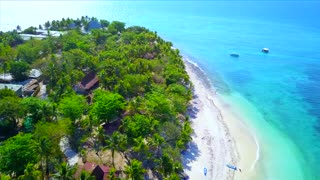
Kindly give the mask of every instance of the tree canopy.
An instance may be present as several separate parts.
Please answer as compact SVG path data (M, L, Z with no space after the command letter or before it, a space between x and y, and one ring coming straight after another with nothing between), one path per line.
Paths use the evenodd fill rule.
M14 78L15 80L20 81L26 80L28 78L30 69L30 65L27 63L23 61L19 61L17 62L12 62L10 65L10 72Z
M108 30L113 34L117 34L115 33L121 32L125 30L125 23L118 21L114 21L110 23L108 27Z
M23 117L24 111L23 107L20 105L20 101L22 101L17 97L12 97L8 96L10 97L5 97L2 99L0 99L0 116L3 121L9 121L12 126L12 128L16 128L18 123L19 118Z
M101 123L104 122L111 122L116 116L120 115L121 111L122 110L123 110L125 106L125 102L123 97L121 95L117 93L113 93L102 90L96 90L94 93L93 103L92 107L91 112L90 112L94 119Z
M86 106L86 101L84 97L79 95L70 95L72 96L64 97L60 102L58 108L60 112L65 118L69 118L74 121L80 118L83 114L85 110Z
M135 159L134 160L133 159L127 167L126 165L125 172L129 177L130 178L133 180L143 180L144 178L143 179L143 174L145 171L145 169L143 169L142 164L142 163Z
M102 162L115 168L120 166L125 167L126 177L137 180L143 178L145 172L150 171L161 179L177 179L182 166L180 153L186 148L186 144L191 140L192 129L188 120L187 108L192 97L192 86L179 51L172 48L172 43L164 40L153 32L144 27L137 26L127 27L124 22L116 21L99 20L94 17L83 16L76 19L66 18L49 21L39 25L39 29L44 28L48 31L48 36L42 40L32 39L24 41L16 30L10 32L0 33L0 72L11 73L16 83L28 79L29 69L39 69L42 73L39 79L42 89L46 89L47 96L37 97L19 97L12 91L8 89L0 90L0 135L5 137L0 140L0 175L16 173L15 178L25 179L38 177L40 172L40 179L49 179L54 173L56 178L65 179L73 178L71 168L67 164L60 145L69 141L72 149L82 154L83 161L87 161L86 152L94 151L98 155L107 151L111 151L110 161ZM37 28L31 27L26 29L24 33L38 34ZM118 171L114 169L109 174L111 179L116 179ZM63 31L60 36L53 36L50 31ZM91 179L83 172L80 178L85 179ZM123 161L115 161L118 152Z
M7 88L3 88L5 89L1 89L0 92L0 99L2 99L6 97L17 97L16 93L12 90Z
M8 174L15 173L18 175L22 175L24 172L24 170L28 164L29 163L37 163L39 158L38 159L37 150L37 144L33 139L31 134L19 134L15 136L8 139L4 144L0 146L0 171L5 173Z

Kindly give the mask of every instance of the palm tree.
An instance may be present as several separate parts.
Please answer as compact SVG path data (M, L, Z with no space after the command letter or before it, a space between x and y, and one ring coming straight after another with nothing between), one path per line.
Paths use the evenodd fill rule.
M129 178L131 178L133 180L134 172L133 168L132 168L131 164L127 166L126 165L124 172L128 177Z
M11 179L10 176L3 174L0 173L0 180L10 180Z
M71 180L75 178L73 176L76 170L77 169L73 166L69 166L67 163L63 162L58 169L58 172L57 173L52 175L52 177L57 179L60 180Z
M106 76L107 76L105 71L101 70L98 74L99 82L101 82L101 86L103 89L107 89L107 83Z
M177 142L177 146L181 149L185 149L186 147L185 145L192 140L191 133L192 133L192 129L189 122L185 122L180 136Z
M116 131L116 132L113 133L111 137L110 135L105 142L106 142L106 149L110 149L112 154L112 161L113 167L115 167L114 160L114 155L115 151L117 151L121 152L125 149L126 141L126 136Z
M109 173L108 178L110 180L117 180L120 178L116 177L116 169L115 168L111 168Z
M104 143L105 137L105 132L103 127L101 126L100 125L97 129L97 138L100 144L101 143L103 146L105 142Z
M40 137L38 140L39 146L40 164L40 167L42 172L42 176L46 176L46 179L50 179L48 178L49 176L49 158L51 154L51 142L48 138L44 137ZM43 179L45 178L43 177L42 177Z
M18 179L19 180L40 180L41 178L41 171L37 170L34 165L29 163L26 167L26 169L24 171L24 175L19 176ZM2 180L2 176L0 179Z
M96 152L96 154L99 158L101 161L101 158L99 154L99 153L101 149L105 143L106 136L104 131L103 127L99 126L97 129L97 136L96 134L97 141L98 142L94 143L94 147L93 147Z
M129 114L134 114L141 111L139 110L144 108L141 108L141 106L142 102L143 104L143 99L139 96L134 98L129 102L127 110L131 113Z
M45 28L48 29L49 29L50 25L50 21L47 21L45 24Z
M130 164L126 166L124 172L127 174L128 178L131 178L131 180L142 180L144 179L143 175L145 171L145 170L142 166L142 162L139 161L135 159L133 159L130 163Z
M157 133L155 133L152 137L148 138L148 145L154 149L155 149L155 154L157 157L160 153L161 148L160 148L163 142L164 142L164 138L162 137Z
M174 173L172 174L168 177L165 177L164 180L180 180L181 179L178 174Z
M96 178L95 177L90 175L88 172L84 171L82 171L80 176L80 180L95 180Z
M146 144L145 139L140 136L140 137L134 139L134 144L133 148L132 148L134 152L138 153L138 155L136 157L141 160L141 159L145 157L149 157L150 153L148 152L149 148L150 147Z

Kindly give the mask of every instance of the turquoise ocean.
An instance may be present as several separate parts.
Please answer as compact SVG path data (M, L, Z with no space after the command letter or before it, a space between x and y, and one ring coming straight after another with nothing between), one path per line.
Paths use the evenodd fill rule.
M140 25L157 32L161 36L175 45L186 58L198 64L212 82L214 87L225 102L229 103L246 117L245 122L253 131L259 142L260 148L260 156L255 169L260 176L256 179L285 180L298 180L302 179L313 180L320 179L320 105L320 2L316 1L173 1L96 1L89 2L82 1L57 1L0 1L0 30L5 31L10 30L19 25L24 29L32 25L37 26L48 20L60 19L64 17L76 18L87 15L103 19L124 21L128 25ZM265 54L260 51L265 47L269 48L271 53ZM237 53L241 56L237 58L230 57L229 53Z

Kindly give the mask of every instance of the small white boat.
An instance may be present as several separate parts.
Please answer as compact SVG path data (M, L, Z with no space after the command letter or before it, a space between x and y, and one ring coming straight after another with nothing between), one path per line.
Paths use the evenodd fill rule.
M269 49L268 48L264 48L263 47L262 52L267 53L269 53Z

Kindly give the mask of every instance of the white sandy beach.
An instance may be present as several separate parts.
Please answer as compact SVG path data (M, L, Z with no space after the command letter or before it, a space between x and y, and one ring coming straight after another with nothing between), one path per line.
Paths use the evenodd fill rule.
M194 98L192 101L192 106L190 109L190 116L194 133L192 136L193 139L186 153L183 153L183 161L185 168L185 172L189 175L190 179L211 179L220 180L243 179L251 179L254 175L254 171L253 166L255 163L257 156L257 146L253 137L241 120L242 117L232 110L230 106L219 99L217 95L212 90L209 81L205 79L204 73L199 70L200 69L186 60L186 69L194 86ZM225 164L231 164L235 165L242 170L242 172L229 169ZM204 174L204 167L207 171L206 177Z

